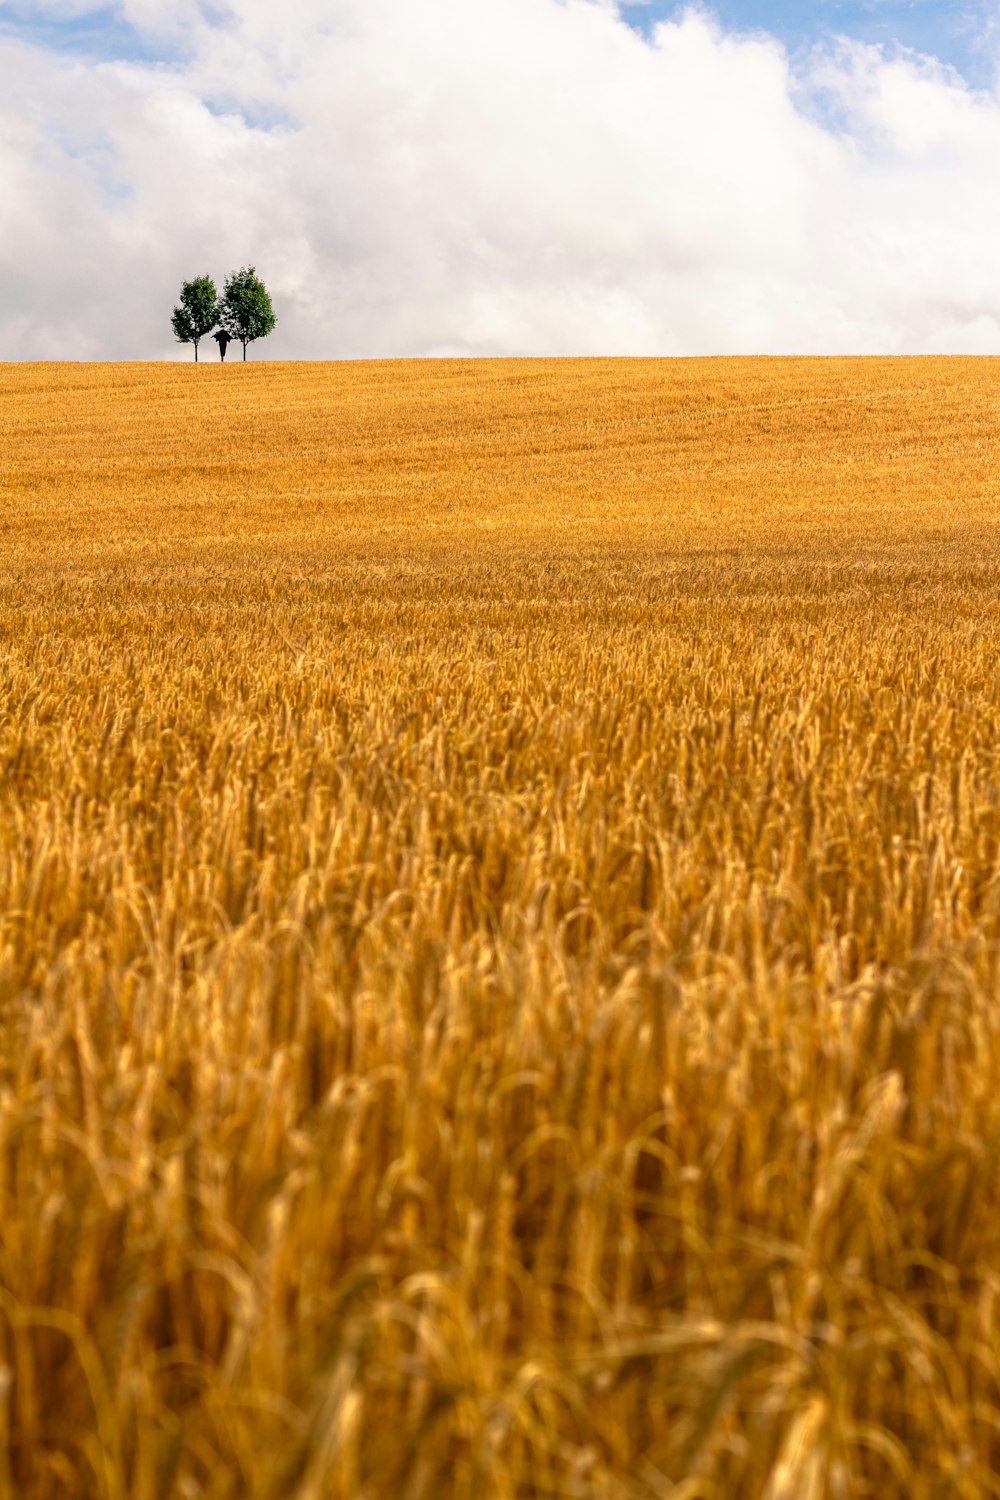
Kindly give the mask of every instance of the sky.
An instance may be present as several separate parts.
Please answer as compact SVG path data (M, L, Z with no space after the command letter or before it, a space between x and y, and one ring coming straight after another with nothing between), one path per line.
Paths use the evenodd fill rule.
M975 86L989 87L994 79L997 52L990 22L1000 14L1000 7L980 0L952 3L948 0L720 0L711 8L724 26L732 31L765 31L777 38L793 53L838 36L848 36L863 43L892 49L907 48L953 67ZM678 8L671 0L639 0L622 8L630 23L647 34L657 21L671 18Z
M170 333L170 314L183 280L254 264L273 295L279 327L251 358L631 354L992 352L1000 346L1000 0L716 0L712 5L650 0L116 0L0 0L0 359L191 359Z

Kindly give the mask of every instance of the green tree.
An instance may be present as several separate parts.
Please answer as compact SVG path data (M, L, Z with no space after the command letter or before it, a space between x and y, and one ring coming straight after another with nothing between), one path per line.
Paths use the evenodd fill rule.
M184 283L181 290L179 306L174 309L171 321L176 340L183 343L194 343L195 361L198 362L198 347L200 339L212 330L218 321L218 300L215 284L211 277L203 276Z
M227 281L219 308L219 323L222 328L242 344L244 362L248 344L271 333L276 325L276 319L269 294L256 274L255 267L250 266L232 274Z

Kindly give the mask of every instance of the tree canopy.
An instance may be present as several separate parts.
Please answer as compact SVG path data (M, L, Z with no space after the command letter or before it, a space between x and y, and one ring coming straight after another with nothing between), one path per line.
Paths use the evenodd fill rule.
M171 320L175 337L179 342L193 344L197 363L199 341L215 327L218 320L218 299L214 280L208 276L202 276L182 284L179 304L173 311Z
M223 329L242 344L244 362L248 344L270 334L276 325L276 319L270 297L262 281L257 277L255 267L249 265L234 273L227 280L218 311L218 322Z

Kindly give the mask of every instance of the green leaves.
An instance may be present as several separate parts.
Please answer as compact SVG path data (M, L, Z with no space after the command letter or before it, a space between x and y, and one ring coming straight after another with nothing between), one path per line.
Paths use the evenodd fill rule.
M171 322L176 339L182 343L192 343L195 348L195 357L197 362L199 341L218 323L218 300L215 284L211 277L203 276L182 284L179 304L172 313Z
M211 277L205 276L183 283L179 304L172 313L171 322L176 339L181 343L193 343L197 362L199 340L218 326L242 344L244 361L248 344L271 333L277 322L268 291L256 274L255 267L249 266L235 272L227 279L221 301Z
M219 309L218 320L222 328L241 343L245 361L248 344L271 333L277 323L270 297L264 285L256 275L255 267L250 266L233 273L227 280Z

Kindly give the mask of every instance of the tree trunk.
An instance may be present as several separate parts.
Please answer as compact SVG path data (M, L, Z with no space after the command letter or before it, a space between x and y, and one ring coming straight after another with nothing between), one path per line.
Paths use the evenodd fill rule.
M194 346L195 358L196 364L199 360L198 349L198 341L195 341Z
M244 340L243 345L243 361L246 362L247 356L247 344Z

